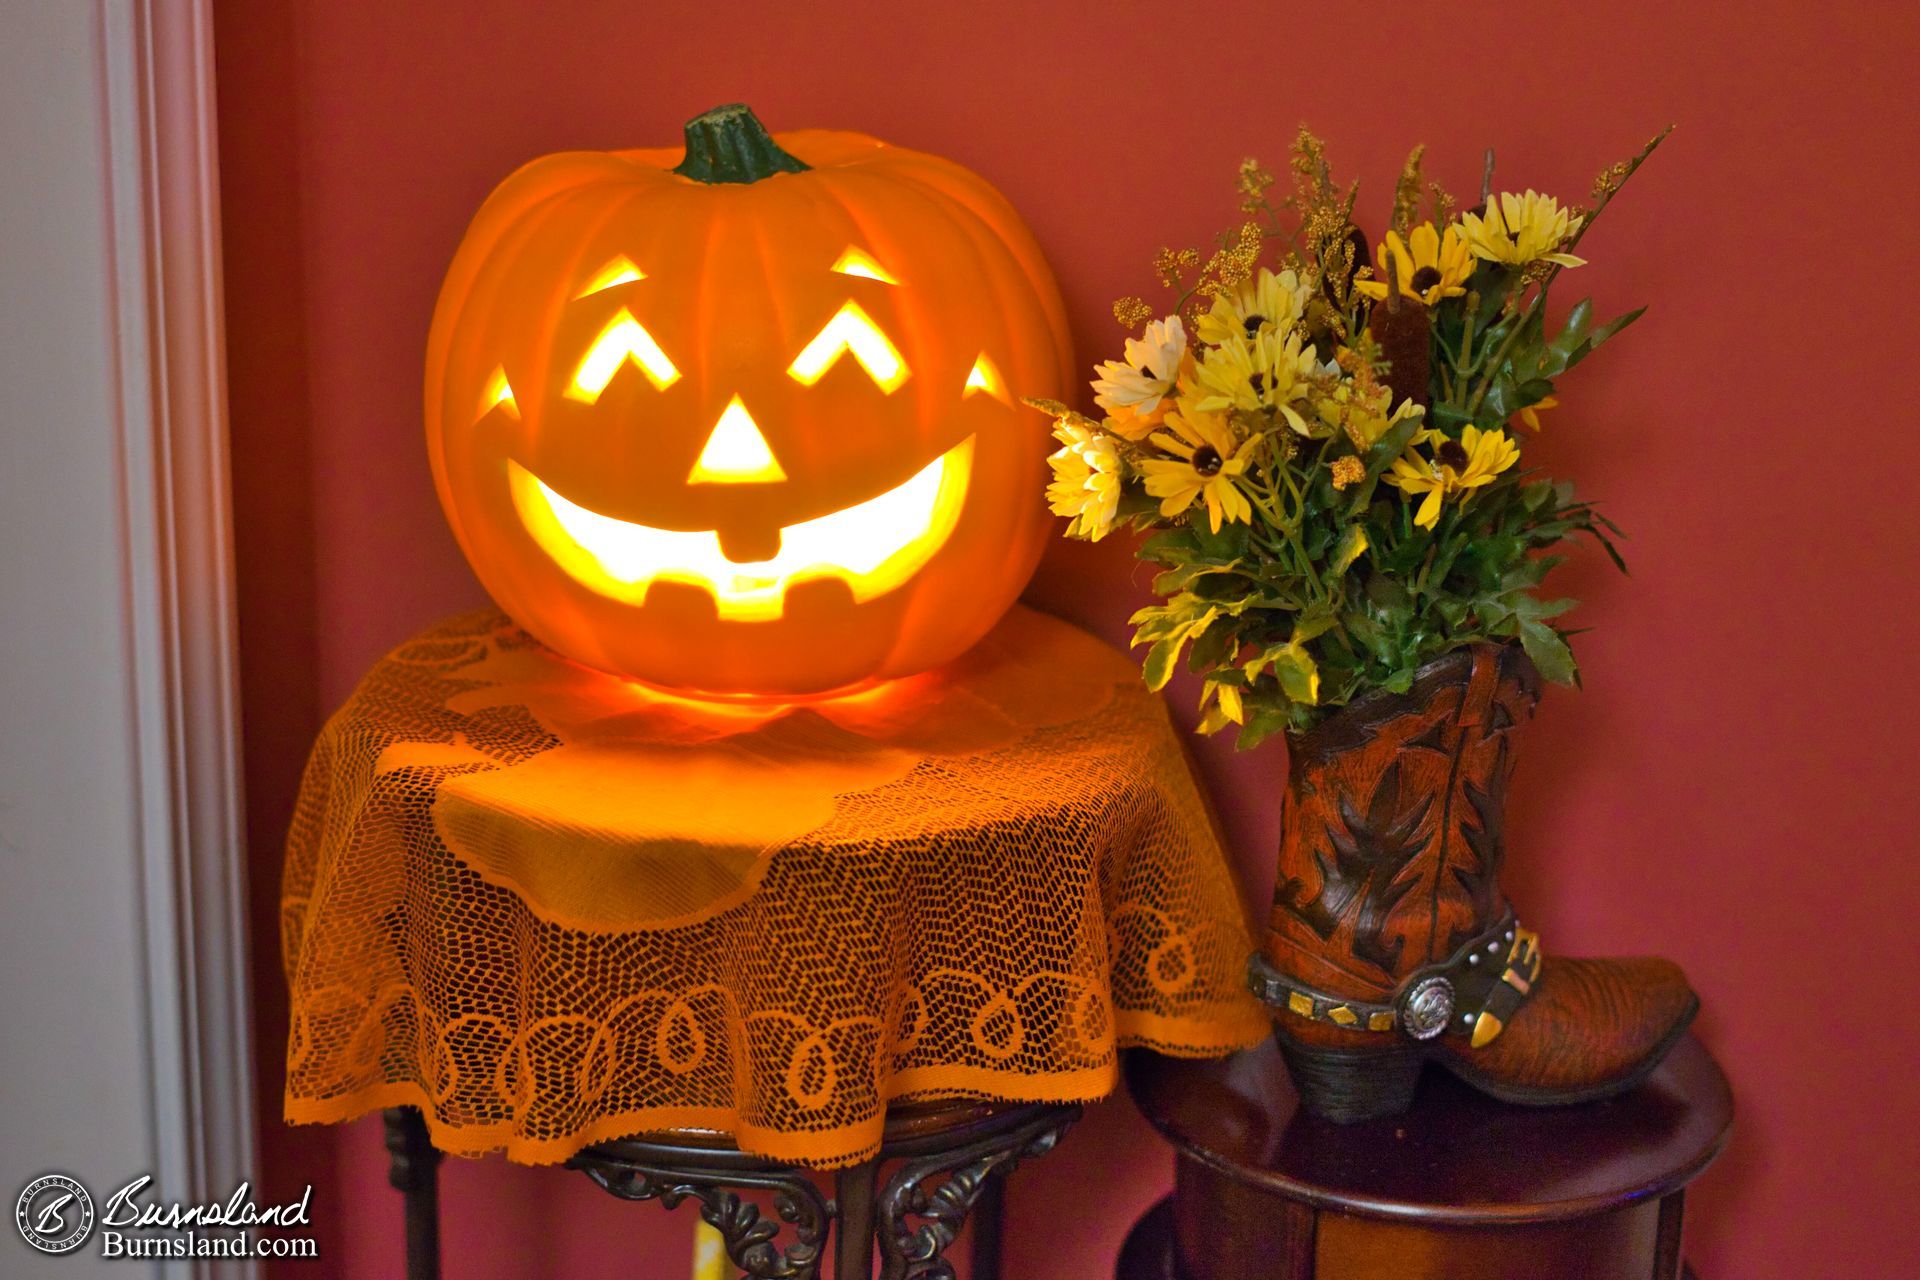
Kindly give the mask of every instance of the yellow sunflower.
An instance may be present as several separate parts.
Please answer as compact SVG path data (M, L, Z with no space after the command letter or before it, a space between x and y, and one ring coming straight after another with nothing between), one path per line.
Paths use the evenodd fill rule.
M1166 429L1153 434L1151 442L1171 457L1146 459L1138 463L1148 495L1161 500L1160 513L1168 518L1183 513L1198 499L1205 502L1212 530L1218 532L1223 522L1251 521L1251 504L1238 485L1246 472L1255 440L1237 442L1230 422L1222 415L1183 408L1170 412L1163 423Z
M1404 242L1398 233L1391 230L1376 251L1380 278L1354 282L1356 290L1378 301L1388 297L1386 273L1393 270L1400 295L1416 298L1429 307L1445 298L1462 296L1473 269L1473 258L1458 226L1448 226L1443 237L1430 222L1414 227Z
M1271 408L1278 411L1299 434L1308 435L1310 428L1293 403L1305 399L1311 387L1309 380L1320 370L1315 346L1303 343L1298 330L1283 338L1274 331L1263 331L1251 340L1243 334L1229 334L1226 341L1207 350L1197 366L1194 382L1199 397L1195 407L1204 414L1234 409L1256 412Z
M1461 220L1470 249L1475 256L1519 268L1535 261L1547 261L1566 267L1584 266L1585 260L1556 250L1581 227L1583 219L1560 207L1554 198L1529 190L1523 194L1503 193L1489 205L1485 215L1463 214Z
M1311 291L1291 268L1278 273L1262 267L1256 278L1216 297L1211 310L1196 321L1195 336L1202 343L1217 345L1234 336L1252 339L1264 331L1285 332L1302 318Z
M1062 420L1055 423L1054 435L1064 446L1048 457L1053 476L1047 492L1050 509L1057 515L1071 518L1067 534L1097 542L1112 529L1121 491L1122 461L1111 436L1078 423Z
M1433 459L1429 460L1410 447L1381 478L1408 494L1426 494L1415 516L1415 525L1431 529L1438 523L1444 497L1458 495L1462 501L1475 489L1489 484L1518 460L1520 450L1500 429L1484 431L1469 425L1458 440L1442 437L1432 430L1422 434L1422 442L1433 442Z

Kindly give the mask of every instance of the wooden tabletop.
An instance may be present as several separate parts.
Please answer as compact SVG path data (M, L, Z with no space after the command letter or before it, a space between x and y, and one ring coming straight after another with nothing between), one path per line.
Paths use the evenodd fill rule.
M1701 1171L1723 1149L1734 1110L1728 1082L1705 1048L1688 1035L1645 1084L1618 1099L1564 1107L1524 1108L1489 1100L1430 1066L1411 1111L1401 1116L1341 1127L1302 1111L1273 1042L1223 1059L1186 1062L1138 1050L1128 1055L1125 1078L1141 1110L1177 1149L1246 1181L1316 1206L1369 1216L1458 1224L1540 1222L1582 1217L1677 1189Z

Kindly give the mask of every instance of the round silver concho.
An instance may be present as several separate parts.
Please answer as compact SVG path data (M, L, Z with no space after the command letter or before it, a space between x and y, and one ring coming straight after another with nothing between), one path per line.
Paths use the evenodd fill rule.
M1422 979L1407 990L1400 1002L1399 1017L1404 1030L1416 1040L1428 1040L1438 1036L1445 1030L1454 1008L1454 990L1447 978L1435 975Z

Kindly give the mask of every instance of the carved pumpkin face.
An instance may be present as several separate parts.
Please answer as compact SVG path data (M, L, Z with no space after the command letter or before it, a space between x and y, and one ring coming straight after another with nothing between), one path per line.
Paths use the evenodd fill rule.
M1044 535L1045 418L1020 407L1011 390L1057 396L1068 383L1070 355L1061 300L1035 243L1005 201L981 179L950 162L854 134L811 131L769 137L743 107L712 111L689 125L686 158L668 150L554 155L525 166L492 194L471 225L442 288L428 345L426 427L438 492L463 552L498 604L545 643L578 661L669 689L714 695L805 696L925 670L957 656L988 631L1030 577Z

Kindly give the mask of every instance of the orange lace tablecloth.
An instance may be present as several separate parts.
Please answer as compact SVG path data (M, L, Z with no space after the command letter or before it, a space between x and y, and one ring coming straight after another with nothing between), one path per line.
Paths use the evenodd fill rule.
M954 668L868 693L776 712L683 702L574 665L538 645L495 612L438 624L383 659L323 730L309 763L287 847L282 942L293 997L285 1113L292 1122L335 1122L399 1103L421 1107L440 1149L545 1164L612 1137L681 1126L727 1132L745 1151L824 1167L854 1162L876 1151L888 1099L949 1094L1021 1101L1092 1100L1110 1091L1123 1045L1204 1057L1258 1042L1269 1025L1242 982L1251 943L1215 828L1176 731L1124 656L1066 624L1020 608Z

